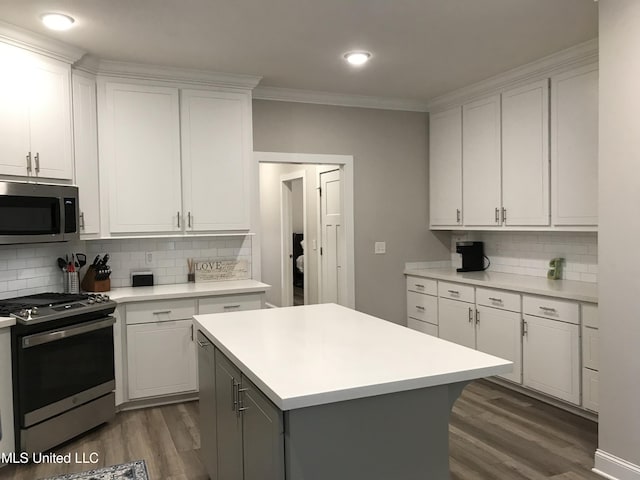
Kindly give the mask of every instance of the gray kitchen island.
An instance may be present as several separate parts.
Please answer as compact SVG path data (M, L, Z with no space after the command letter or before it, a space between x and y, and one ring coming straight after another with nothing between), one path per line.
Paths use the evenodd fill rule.
M216 480L428 480L449 479L448 425L451 408L466 384L472 380L511 371L511 362L470 349L334 304L325 304L195 316L199 350L199 363L201 455L210 477Z

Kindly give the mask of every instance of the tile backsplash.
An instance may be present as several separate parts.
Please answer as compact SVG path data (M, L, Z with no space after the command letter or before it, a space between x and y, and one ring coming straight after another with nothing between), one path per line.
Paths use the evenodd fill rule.
M214 259L225 260L247 260L249 267L249 277L251 273L252 236L226 236L219 237L136 239L119 239L84 241L69 243L18 245L8 245L0 246L0 299L33 294L48 291L61 292L63 287L61 270L57 267L57 258L74 253L86 253L89 264L97 254L110 253L109 264L112 268L111 283L112 288L130 286L130 275L132 271L153 271L155 284L187 283L187 258L193 258L197 260ZM147 260L147 253L151 254L151 261ZM82 270L81 275L86 271L86 267Z
M112 270L111 279L111 288L131 286L130 274L134 271L151 271L154 275L154 283L158 285L167 284L186 283L188 274L187 259L192 258L196 260L214 259L219 260L247 260L249 267L249 276L251 276L251 256L252 236L231 236L223 237L134 239L87 241L86 246L89 264L97 254L103 255L108 252L110 256L109 264Z
M484 241L485 255L489 258L491 263L489 271L546 277L548 268L549 260L556 257L561 257L565 259L563 266L563 279L597 283L598 266L597 245L597 233L555 232L454 232L452 236L451 256L452 266L460 267L460 256L455 253L455 246L457 241L469 240Z

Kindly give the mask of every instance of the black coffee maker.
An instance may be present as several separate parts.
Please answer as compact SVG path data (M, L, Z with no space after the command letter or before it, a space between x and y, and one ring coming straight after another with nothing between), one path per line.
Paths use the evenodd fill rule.
M485 265L484 246L482 241L462 241L460 242L456 242L456 252L462 256L462 267L457 269L458 272L480 271L485 270Z

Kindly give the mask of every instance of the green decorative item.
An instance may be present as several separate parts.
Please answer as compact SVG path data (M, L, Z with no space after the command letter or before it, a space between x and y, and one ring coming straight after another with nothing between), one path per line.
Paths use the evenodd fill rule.
M561 279L562 275L562 267L564 260L564 258L557 257L549 261L549 269L547 274L547 278L554 280Z

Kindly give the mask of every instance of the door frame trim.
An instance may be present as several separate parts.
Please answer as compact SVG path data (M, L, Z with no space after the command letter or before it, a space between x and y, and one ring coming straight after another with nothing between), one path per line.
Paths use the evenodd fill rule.
M355 270L354 227L354 159L352 155L291 153L271 152L262 152L254 151L254 161L258 163L318 164L323 165L337 165L342 171L342 187L343 211L345 226L345 252L346 260L345 264L346 270L345 274L346 282L346 297L345 306L355 309ZM252 245L252 265L260 265L260 230L258 221L252 223L259 227L255 229L257 234ZM259 219L259 205L254 205L255 211L254 218Z

